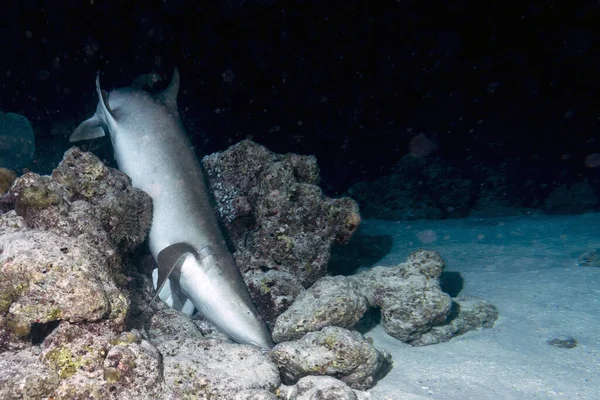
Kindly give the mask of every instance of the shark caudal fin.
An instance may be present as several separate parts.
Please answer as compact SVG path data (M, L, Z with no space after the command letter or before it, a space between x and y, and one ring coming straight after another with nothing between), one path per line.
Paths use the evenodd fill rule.
M177 112L177 97L180 85L180 77L178 69L174 67L173 75L171 80L167 88L156 96L157 99L164 104L173 112Z

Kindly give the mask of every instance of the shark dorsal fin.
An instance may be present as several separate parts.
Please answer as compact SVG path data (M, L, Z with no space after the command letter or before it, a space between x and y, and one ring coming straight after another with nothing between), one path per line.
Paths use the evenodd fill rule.
M186 243L180 242L171 245L162 250L157 256L158 270L158 276L156 292L148 305L144 308L143 312L151 306L156 299L169 278L174 273L179 274L182 265L188 255L192 255L198 257L196 250L190 245Z
M180 83L180 77L178 69L174 67L173 75L171 80L168 86L164 91L157 95L157 98L164 104L172 111L177 111L177 97L179 89Z

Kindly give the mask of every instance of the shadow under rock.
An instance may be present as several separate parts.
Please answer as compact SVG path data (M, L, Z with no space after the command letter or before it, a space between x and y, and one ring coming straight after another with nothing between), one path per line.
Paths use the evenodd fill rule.
M452 297L457 297L462 290L464 286L464 279L459 272L451 271L443 271L440 277L440 286L441 290Z
M332 247L331 256L328 266L328 275L342 275L346 276L354 274L361 268L368 268L372 266L390 252L393 243L393 239L391 235L370 236L363 234L360 227L347 244L344 245L335 243Z

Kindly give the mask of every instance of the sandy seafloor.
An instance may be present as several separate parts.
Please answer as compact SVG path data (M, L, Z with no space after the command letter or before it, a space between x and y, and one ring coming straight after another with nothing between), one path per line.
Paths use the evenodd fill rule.
M600 247L600 213L561 217L538 215L502 218L478 218L438 221L402 221L398 222L366 220L361 228L365 235L390 235L393 239L392 250L374 265L393 265L403 261L414 249L423 248L438 251L446 262L446 270L460 273L464 279L462 294L474 295L489 300L498 308L500 316L494 327L469 333L442 344L413 348L387 336L379 326L365 334L374 338L375 346L393 353L394 369L369 391L375 399L441 399L445 400L496 399L600 399L600 268L578 266L577 261L580 254ZM578 346L570 350L547 345L547 340L570 335L578 341Z

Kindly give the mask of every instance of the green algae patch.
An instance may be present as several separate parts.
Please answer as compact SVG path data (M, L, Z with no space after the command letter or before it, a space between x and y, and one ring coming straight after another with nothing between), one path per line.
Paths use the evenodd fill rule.
M7 316L6 323L9 331L13 332L17 336L22 338L28 336L31 331L31 326L29 322L23 316L19 315L10 314Z
M23 188L20 193L15 203L15 210L18 215L24 215L27 209L34 209L36 210L45 209L51 206L60 204L61 198L59 194L47 188L40 186L30 186L32 187Z
M118 336L110 340L109 343L114 346L119 345L126 345L134 343L136 343L138 339L136 335L132 332L123 332Z
M0 284L0 314L3 314L7 312L12 304L20 298L23 292L27 289L28 285L21 283L16 285L8 285L7 287L3 287Z
M59 375L60 379L66 379L76 374L78 370L89 362L82 357L74 355L68 347L64 346L64 347L52 349L45 354L43 358L50 366L54 368Z
M118 382L121 378L121 374L117 368L109 367L105 367L104 370L104 379L109 383L114 383Z

